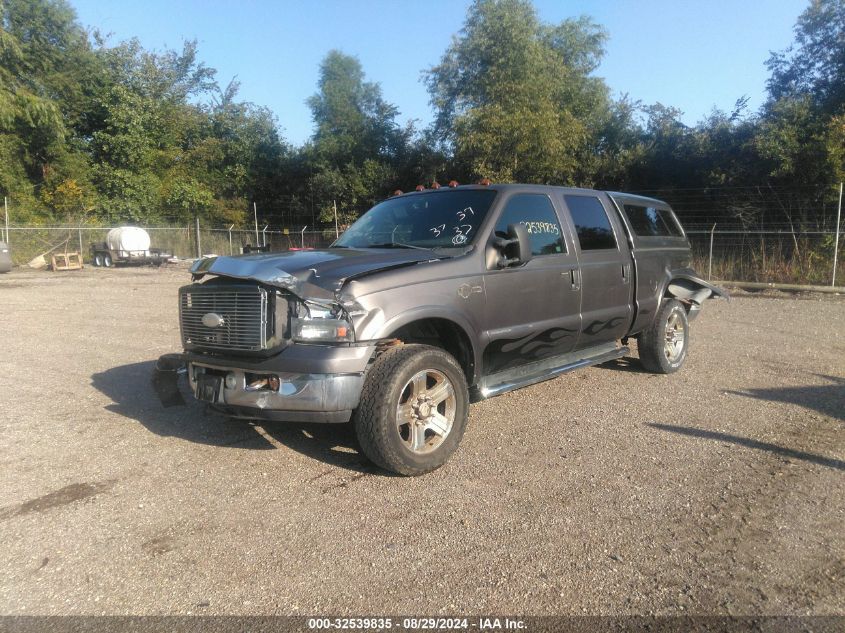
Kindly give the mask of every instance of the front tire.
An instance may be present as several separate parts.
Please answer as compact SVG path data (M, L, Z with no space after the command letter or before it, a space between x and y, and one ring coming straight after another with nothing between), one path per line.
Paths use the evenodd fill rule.
M654 373L669 374L678 371L682 366L686 359L689 346L689 324L686 311L681 303L673 298L665 301L660 307L652 324L638 336L639 357L646 370Z
M95 267L99 267L103 266L103 255L100 253L96 253L93 259L93 263Z
M353 415L353 423L359 443L365 455L373 462L384 469L403 475L411 476L424 474L442 466L456 450L466 429L469 401L467 383L463 370L452 356L441 349L429 346L412 344L390 349L377 358L367 375L359 405Z

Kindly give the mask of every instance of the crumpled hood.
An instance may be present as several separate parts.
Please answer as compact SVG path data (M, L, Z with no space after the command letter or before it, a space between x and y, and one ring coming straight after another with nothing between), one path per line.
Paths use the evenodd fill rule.
M241 279L249 279L288 290L301 297L335 297L347 280L367 274L439 259L433 252L427 250L397 249L358 249L335 248L324 250L294 251L243 255L234 257L224 256L203 259L196 262L191 270L196 280L208 274Z

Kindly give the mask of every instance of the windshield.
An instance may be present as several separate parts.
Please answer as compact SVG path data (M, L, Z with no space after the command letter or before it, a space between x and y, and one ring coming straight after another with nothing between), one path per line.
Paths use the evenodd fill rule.
M496 195L496 190L445 190L389 199L373 207L351 226L335 243L335 247L364 248L463 248L472 241L483 221Z

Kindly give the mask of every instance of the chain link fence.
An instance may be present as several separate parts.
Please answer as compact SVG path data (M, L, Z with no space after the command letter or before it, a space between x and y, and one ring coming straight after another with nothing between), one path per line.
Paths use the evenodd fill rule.
M720 230L718 226L710 230L694 229L686 231L692 246L694 266L699 274L709 279L720 280L826 285L831 283L833 275L835 231L753 231L733 229ZM242 253L245 247L266 246L270 252L328 247L335 239L335 230L303 231L259 229L257 240L255 230L202 228L199 232L201 254L234 255ZM68 252L80 252L88 262L91 242L104 242L111 227L50 227L10 226L8 239L14 264L24 265L37 256ZM152 247L171 253L181 259L197 258L197 234L194 226L175 227L144 227L150 234ZM845 265L839 257L837 279L841 283L845 282Z
M143 227L150 235L151 247L160 249L182 259L193 259L199 254L234 255L242 253L245 247L266 246L269 251L281 251L299 248L326 248L336 239L334 230L322 231L259 230L257 241L255 231L206 228L200 227L198 251L196 226L178 226L174 227ZM93 243L104 242L109 231L115 227L99 226L52 227L47 226L9 226L7 239L15 265L25 265L41 254L48 259L51 254L74 252L80 253L86 261L90 261L90 248ZM0 227L0 238L4 232Z
M694 266L700 275L712 280L827 285L834 280L837 206L824 195L830 188L817 188L787 194L773 190L737 188L640 192L670 201L685 228L692 246ZM152 246L183 259L194 259L198 254L237 255L247 247L264 246L270 251L328 247L336 238L334 227L318 230L300 230L289 228L228 229L187 224L180 226L146 226ZM5 232L15 265L24 265L41 254L49 261L51 253L78 252L89 262L91 245L105 240L111 226L29 226L11 224ZM835 277L839 285L845 284L845 265L840 256ZM0 224L0 239L4 232Z
M721 231L717 229L711 231L693 230L686 231L692 247L694 267L699 274L709 279L737 281L810 285L830 285L833 279L835 231L755 231L728 229ZM845 267L839 258L836 279L839 285L845 284Z

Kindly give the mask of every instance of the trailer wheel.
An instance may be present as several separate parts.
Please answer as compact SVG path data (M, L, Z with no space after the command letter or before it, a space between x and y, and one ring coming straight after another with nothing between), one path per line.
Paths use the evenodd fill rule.
M96 252L93 259L93 264L95 267L99 267L103 266L103 257L102 253Z
M108 267L112 267L113 263L112 258L110 254L104 254L103 257L103 266Z

